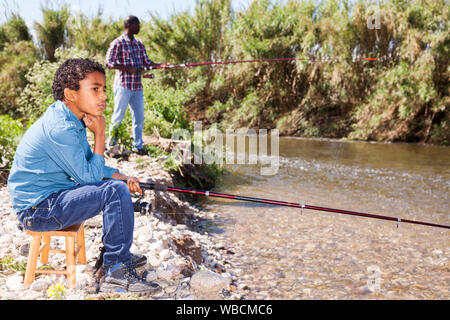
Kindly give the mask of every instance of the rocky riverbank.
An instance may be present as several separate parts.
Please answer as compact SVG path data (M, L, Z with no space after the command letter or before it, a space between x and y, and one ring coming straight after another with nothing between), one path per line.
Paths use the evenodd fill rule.
M157 282L163 289L162 293L149 297L142 297L124 293L106 294L98 292L98 282L94 272L94 266L101 248L102 224L101 214L85 222L85 237L87 252L87 265L77 265L77 287L69 289L65 276L37 274L34 282L29 286L24 286L23 279L27 260L30 238L25 232L18 229L16 216L12 210L7 188L4 184L0 189L0 299L24 299L28 300L53 299L58 296L55 292L63 293L62 298L71 300L96 299L222 299L228 300L245 299L248 293L247 287L240 283L227 260L227 255L233 254L233 250L210 237L203 227L208 220L214 220L214 215L203 212L174 193L146 191L141 200L152 204L152 214L135 213L135 224L134 241L131 252L143 254L147 257L147 265L138 271L150 281ZM118 168L124 174L136 176L144 183L150 176L153 182L174 186L173 179L159 162L147 156L131 155L127 162L112 158L107 158L107 165ZM38 267L61 269L65 266L65 254L51 254L48 266L42 266L38 261ZM52 238L52 248L64 249L64 238Z

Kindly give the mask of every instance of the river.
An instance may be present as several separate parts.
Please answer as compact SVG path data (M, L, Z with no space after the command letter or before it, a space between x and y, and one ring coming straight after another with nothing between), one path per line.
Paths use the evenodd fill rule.
M216 214L216 219L208 224L208 233L225 243L228 249L228 262L235 269L248 292L248 299L450 299L450 232L445 229L379 220L317 211L214 198L210 198L201 204L204 209ZM275 175L261 175L260 165L227 165L228 172L214 191L383 215L450 225L450 147L412 144L389 144L294 138L279 138L279 168Z

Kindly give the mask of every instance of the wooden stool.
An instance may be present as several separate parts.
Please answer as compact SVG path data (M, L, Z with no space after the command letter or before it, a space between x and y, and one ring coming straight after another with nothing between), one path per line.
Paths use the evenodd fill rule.
M65 229L55 231L41 232L27 231L32 237L31 243L29 251L28 260L24 282L25 285L30 285L35 279L35 273L56 274L66 274L68 281L68 287L72 288L76 286L76 258L78 258L78 264L87 264L86 255L84 233L84 221L83 223L71 226ZM38 256L41 254L41 263L46 264L48 263L48 257L49 253L66 253L66 270L44 270L36 269ZM65 240L66 250L58 250L50 248L51 236L65 236ZM41 246L41 239L44 240ZM76 244L77 246L75 251Z

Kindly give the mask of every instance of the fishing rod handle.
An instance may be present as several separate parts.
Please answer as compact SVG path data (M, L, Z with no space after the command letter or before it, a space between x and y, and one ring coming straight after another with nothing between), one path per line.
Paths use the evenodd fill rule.
M141 189L147 190L164 191L168 191L168 186L160 184L154 183L146 183L140 182L139 184Z
M165 66L160 65L152 66L144 66L142 69L142 70L147 71L147 70L162 69L167 69L180 67L184 67L187 65L185 64L176 64L174 65L172 64Z

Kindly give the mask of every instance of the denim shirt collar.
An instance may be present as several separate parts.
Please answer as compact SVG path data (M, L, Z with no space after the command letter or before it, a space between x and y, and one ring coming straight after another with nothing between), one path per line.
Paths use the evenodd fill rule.
M65 103L59 100L57 102L56 100L55 107L62 110L63 110L67 117L67 120L69 120L75 123L78 129L85 129L86 127L85 122L77 118L75 114L65 105Z

